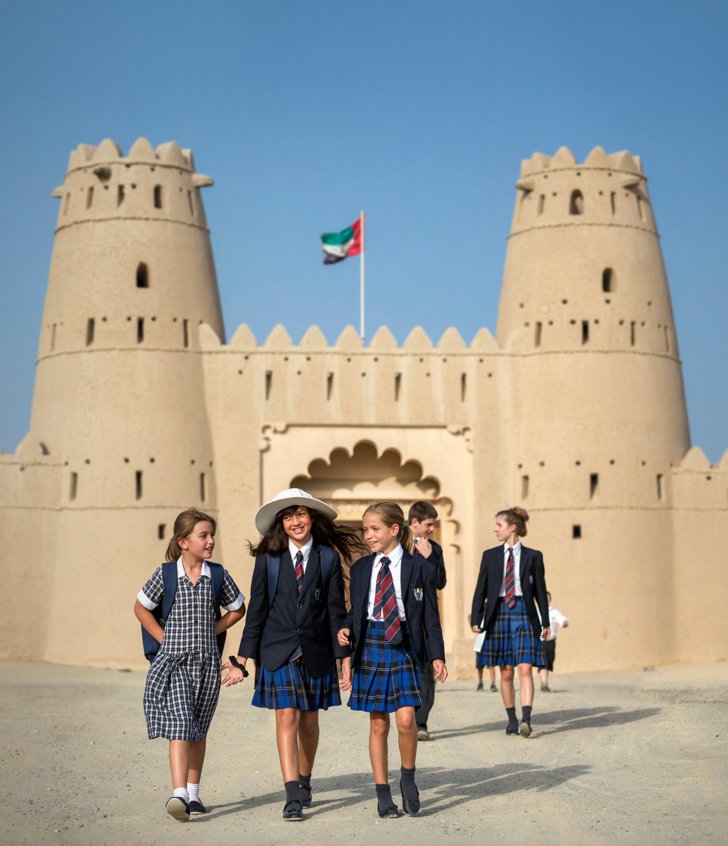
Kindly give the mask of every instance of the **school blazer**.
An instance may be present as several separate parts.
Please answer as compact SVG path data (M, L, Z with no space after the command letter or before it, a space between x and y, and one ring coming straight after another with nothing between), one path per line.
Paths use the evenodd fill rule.
M435 541L431 539L429 541L432 547L432 551L430 555L426 560L433 565L435 573L435 586L437 590L442 590L446 585L447 580L442 547Z
M472 602L471 621L472 625L479 625L485 616L485 624L481 631L490 632L504 575L504 558L503 545L483 551L478 578ZM528 548L522 545L520 557L520 578L524 602L535 636L540 637L543 619L545 627L549 625L548 605L543 557L540 551Z
M445 661L445 652L436 594L434 566L421 556L414 556L405 551L401 563L401 590L409 634L415 659L421 668L430 660L440 659ZM367 619L367 605L375 555L370 555L356 561L350 570L350 591L351 609L343 625L351 630L352 667L357 666L360 660Z
M302 592L298 595L293 562L287 548L280 556L280 566L276 591L271 606L268 597L268 556L264 554L256 556L247 615L238 653L242 657L253 658L267 670L275 671L287 661L300 644L304 665L312 677L318 678L335 666L335 659L349 654L348 648L338 646L337 635L346 614L343 579L339 556L335 556L327 589L323 583L320 558L320 546L314 542L306 567Z

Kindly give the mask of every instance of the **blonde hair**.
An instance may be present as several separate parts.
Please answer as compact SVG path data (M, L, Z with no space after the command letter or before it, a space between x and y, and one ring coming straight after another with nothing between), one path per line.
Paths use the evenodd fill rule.
M509 525L516 525L516 531L519 537L524 537L528 534L526 524L529 519L529 513L524 509L516 506L497 512L496 517L503 516Z
M380 516L384 524L388 527L395 525L399 525L399 542L406 551L411 551L413 538L412 533L405 520L404 514L401 508L397 503L386 501L370 505L364 512L363 517L368 513L373 512Z
M173 530L173 535L169 542L166 553L166 561L176 561L183 552L179 546L179 540L189 537L198 523L203 522L207 522L211 523L213 536L216 531L216 523L215 519L194 507L190 507L179 514L175 520Z

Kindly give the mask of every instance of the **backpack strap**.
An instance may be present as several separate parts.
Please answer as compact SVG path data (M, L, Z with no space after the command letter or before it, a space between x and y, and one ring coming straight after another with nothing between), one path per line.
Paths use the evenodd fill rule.
M213 600L215 607L216 617L220 619L220 609L224 578L224 569L222 565L211 562L207 562L211 572Z
M321 555L321 568L323 587L327 593L330 580L335 554L334 550L331 547L325 546L320 547Z
M161 610L162 618L166 621L168 618L175 600L178 582L177 571L177 561L162 563L163 589L163 594L161 606Z

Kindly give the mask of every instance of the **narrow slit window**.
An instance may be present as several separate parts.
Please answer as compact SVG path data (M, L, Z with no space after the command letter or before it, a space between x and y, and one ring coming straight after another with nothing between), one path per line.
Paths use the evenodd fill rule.
M635 347L636 339L636 322L631 320L630 325L630 345Z
M589 321L584 320L581 324L581 343L584 344L588 343L589 339Z
M535 323L535 331L534 342L536 347L539 347L541 345L542 333L542 322L539 321Z
M195 213L194 204L192 193L193 192L189 191L187 193L190 215L194 216Z
M166 524L159 523L158 526L157 536L159 540L164 540L166 533Z
M582 535L582 530L580 524L573 524L572 527L572 539L581 539Z
M144 343L144 318L137 318L137 343Z
M117 188L117 208L123 204L125 197L125 189L124 185L119 184Z
M328 372L326 379L326 397L327 401L331 400L332 395L333 391L334 377L334 372Z
M70 480L69 499L72 501L76 499L78 487L78 472L71 472L70 476Z
M68 213L70 205L70 201L71 197L70 193L66 193L64 200L63 209L63 214L65 217Z
M670 331L669 327L665 326L664 329L665 346L666 352L671 353L671 346Z
M611 192L610 195L610 201L611 211L612 215L616 214L616 192Z
M162 189L162 185L155 185L153 193L154 203L154 208L158 209L162 209L163 205Z
M149 272L147 264L141 261L138 265L136 273L136 288L149 288Z
M537 215L540 216L543 214L545 207L545 194L539 195L537 210Z
M95 327L95 322L94 318L90 318L87 320L86 337L86 346L92 345L94 341Z
M139 501L142 497L143 488L142 481L143 476L142 471L135 471L135 498Z
M267 369L265 376L265 400L269 400L272 387L272 383L273 371Z
M656 477L657 493L657 497L659 501L664 501L664 483L663 474L657 474Z
M645 212L644 203L641 197L637 196L637 205L640 218L641 222L646 220L646 216Z
M90 186L87 190L86 199L86 209L91 209L93 202L94 191L94 187Z
M189 323L187 319L183 319L183 344L185 348L189 348Z
M204 472L200 474L200 479L199 477L200 487L200 498L201 502L206 502L206 475Z
M467 374L463 372L461 375L460 385L461 391L460 390L461 396L461 402L464 402L466 398L467 384Z
M589 496L593 499L596 495L598 491L599 481L599 476L595 473L590 474L589 487Z
M579 190L573 190L570 198L569 213L572 215L582 215L584 212L584 200L582 192Z
M605 293L613 293L615 290L615 283L614 272L612 268L604 268L602 275L602 291Z
M397 401L399 400L401 387L401 378L402 374L398 372L399 373L395 373L394 382L394 400Z
M528 495L529 491L529 484L530 480L528 475L523 475L521 478L521 498L526 499Z
M56 341L57 325L58 324L54 323L51 328L50 349L52 353L55 349Z

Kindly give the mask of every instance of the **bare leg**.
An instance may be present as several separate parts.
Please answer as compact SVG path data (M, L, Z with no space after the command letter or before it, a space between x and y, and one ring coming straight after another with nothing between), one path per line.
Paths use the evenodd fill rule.
M488 667L489 675L489 679L491 684L494 684L496 675L495 672L495 668L494 666L490 666Z
M169 758L173 789L183 788L186 790L187 786L190 757L190 743L185 740L171 740L169 743Z
M415 718L415 709L411 706L405 706L395 710L395 720L398 732L398 741L402 767L409 768L414 768L415 764L418 738L417 737L417 728Z
M481 684L483 680L483 667L478 666L480 667L475 668L477 669L477 674L478 680Z
M309 776L312 772L319 741L319 728L318 711L301 711L298 732L298 749L300 774ZM298 772L295 777L298 778Z
M500 667L501 683L501 693L505 708L511 708L515 706L514 670L513 666L508 665Z
M532 671L532 664L518 664L518 671L520 686L520 694L521 706L532 706L534 697L534 689Z
M299 772L298 731L301 713L297 708L284 708L275 710L276 728L276 737L281 769L284 783L293 781L298 782Z
M187 781L193 784L199 784L201 780L201 776L206 750L206 739L198 741L189 742L189 765Z
M369 750L375 784L387 784L389 780L388 775L388 746L387 742L390 725L390 718L388 713L373 710L370 714L370 727Z

